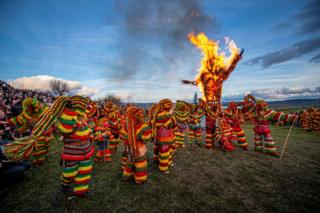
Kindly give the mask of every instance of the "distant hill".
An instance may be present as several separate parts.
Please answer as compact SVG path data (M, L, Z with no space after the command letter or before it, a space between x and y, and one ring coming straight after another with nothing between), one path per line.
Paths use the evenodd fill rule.
M292 100L274 101L268 101L270 107L273 108L277 109L294 108L301 108L316 107L320 108L320 99L294 99ZM148 108L154 103L136 103L134 104L142 108ZM228 105L229 102L223 102L224 107L225 106Z
M296 99L292 100L276 101L269 102L269 105L272 106L283 106L300 107L310 107L315 106L319 107L320 105L320 99Z

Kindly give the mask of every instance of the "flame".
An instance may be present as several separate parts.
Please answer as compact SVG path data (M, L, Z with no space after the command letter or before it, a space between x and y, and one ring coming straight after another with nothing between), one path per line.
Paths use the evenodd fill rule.
M229 39L230 38L225 38L225 42L228 48L229 52L229 56L228 58L224 52L220 50L218 41L210 40L204 33L200 33L196 35L192 31L188 36L189 41L197 47L202 53L201 66L199 70L198 74L196 78L196 83L199 87L203 95L203 99L206 101L214 101L220 103L222 90L222 85L234 68L236 63L240 59L239 54L240 53L234 41Z

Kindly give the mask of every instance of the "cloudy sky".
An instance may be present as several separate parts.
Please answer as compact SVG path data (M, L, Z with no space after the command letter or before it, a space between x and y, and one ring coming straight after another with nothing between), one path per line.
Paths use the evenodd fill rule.
M245 48L244 57L239 65L224 84L223 95L225 99L237 98L250 92L262 98L281 99L306 97L311 98L320 97L320 1L314 0L245 0L221 0L209 1L187 0L146 0L124 1L82 0L1 0L0 5L0 79L5 80L20 88L48 89L47 82L55 78L63 79L74 89L84 95L102 96L106 94L117 94L127 101L144 102L153 102L162 98L181 99L192 99L195 92L199 92L198 88L180 83L181 79L193 80L199 67L201 56L199 51L187 41L186 35L192 31L205 33L211 38L220 41L220 46L224 48L223 37L229 37L235 41L239 48Z

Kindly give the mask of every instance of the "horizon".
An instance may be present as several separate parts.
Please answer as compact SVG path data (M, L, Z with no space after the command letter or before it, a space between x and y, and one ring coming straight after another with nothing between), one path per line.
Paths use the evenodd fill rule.
M261 99L272 100L313 99L320 98L320 36L320 18L319 14L320 2L315 0L247 1L236 0L211 2L195 0L157 1L156 0L127 2L93 0L71 1L33 0L29 1L16 0L0 2L0 63L1 71L0 78L17 88L48 89L50 80L57 79L65 81L74 93L99 98L111 93L128 102L143 103L153 103L165 98L176 100L192 100L195 92L201 97L198 87L180 84L182 79L194 80L200 65L201 55L200 51L188 41L187 36L191 31L204 32L211 39L218 41L222 50L226 51L223 42L225 36L236 42L238 48L244 48L244 56L234 71L223 85L223 101L241 99L244 95L250 93Z

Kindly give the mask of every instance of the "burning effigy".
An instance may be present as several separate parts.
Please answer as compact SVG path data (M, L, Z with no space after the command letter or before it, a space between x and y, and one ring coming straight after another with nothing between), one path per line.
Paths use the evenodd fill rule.
M230 127L227 122L223 122L220 126L217 121L222 120L217 117L223 117L221 106L222 88L223 84L234 70L241 58L244 51L238 49L234 41L233 41L228 38L225 39L228 47L230 55L227 57L225 53L220 50L218 41L210 40L203 32L196 35L194 33L190 33L188 37L191 43L195 45L202 53L201 66L194 81L184 80L181 83L188 84L197 85L200 89L202 93L202 99L205 103L206 119L206 148L211 150L214 146L214 137L218 123L220 131L219 135L220 141L225 141L224 143L220 143L222 148L227 151L232 151L232 145L228 140L231 136L231 132L227 131Z

